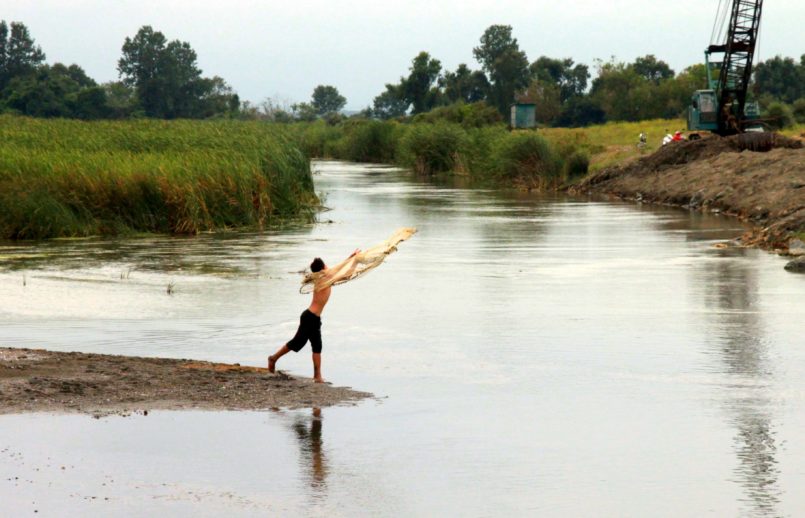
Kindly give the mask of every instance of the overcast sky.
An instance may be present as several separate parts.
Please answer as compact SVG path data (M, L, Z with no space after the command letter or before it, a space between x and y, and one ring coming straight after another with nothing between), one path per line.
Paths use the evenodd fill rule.
M333 84L348 100L347 109L360 109L370 104L387 82L396 82L419 51L426 50L449 70L463 62L478 69L471 52L485 29L491 24L508 24L531 62L542 55L571 58L591 66L595 58L631 61L639 55L654 54L678 70L702 60L703 50L709 42L719 0L509 0L475 1L407 0L401 3L378 0L311 0L275 1L235 0L0 0L0 20L24 22L47 55L47 62L77 63L99 82L118 79L116 67L124 39L146 24L164 33L169 40L177 39L191 43L205 76L221 75L245 100L258 102L269 96L293 102L308 100L316 84ZM760 60L780 54L797 58L805 52L805 0L773 0L765 2L761 31Z

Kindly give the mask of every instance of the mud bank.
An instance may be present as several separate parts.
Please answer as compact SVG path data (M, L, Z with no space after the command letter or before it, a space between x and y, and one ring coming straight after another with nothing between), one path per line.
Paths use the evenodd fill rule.
M801 141L774 134L770 141L770 150L763 152L745 150L746 142L737 137L721 138L713 135L697 141L673 143L648 156L627 164L605 169L591 175L568 189L573 194L602 194L630 200L684 207L696 210L718 212L734 216L754 224L756 228L742 237L743 244L786 252L793 237L805 231L805 150Z
M41 350L0 348L0 414L46 411L87 413L98 416L112 414L143 413L153 409L168 410L195 409L224 410L255 410L273 408L319 407L359 401L373 395L348 388L314 383L309 379L293 377L280 372L273 374L262 368L174 359L130 357L80 353L64 353Z

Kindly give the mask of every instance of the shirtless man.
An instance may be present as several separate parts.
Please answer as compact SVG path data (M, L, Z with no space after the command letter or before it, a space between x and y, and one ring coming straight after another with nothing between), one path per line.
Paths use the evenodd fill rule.
M315 258L310 266L312 273L324 271L324 278L327 283L327 287L313 292L312 301L308 309L301 314L299 327L294 337L284 345L274 354L268 357L268 371L274 374L277 361L290 351L299 352L309 340L312 348L312 359L314 370L314 381L318 383L324 382L321 373L321 352L322 348L321 331L321 314L330 297L331 291L331 284L352 275L357 267L357 261L355 257L360 251L356 249L345 261L337 265L333 269L328 269L321 258ZM342 274L332 278L328 278L328 271L337 272L341 271L344 267L348 267Z

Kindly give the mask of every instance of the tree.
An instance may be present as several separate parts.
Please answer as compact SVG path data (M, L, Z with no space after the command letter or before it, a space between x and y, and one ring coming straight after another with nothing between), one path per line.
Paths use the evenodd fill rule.
M319 85L314 90L312 96L312 105L316 110L317 114L322 116L332 112L340 112L346 104L346 98L340 95L339 91L334 86L324 85Z
M553 82L536 79L531 82L528 88L522 96L523 99L535 104L535 118L537 122L544 124L551 124L558 117L562 110L562 105L559 86Z
M137 107L136 93L133 89L125 85L123 82L118 81L116 82L109 82L102 85L106 100L107 112L108 117L113 118L126 118L134 114Z
M799 98L805 97L805 54L801 59L801 63L797 64L793 58L778 56L758 64L755 69L753 90L756 95L768 94L773 98L788 103L792 103Z
M568 127L582 127L595 124L603 124L606 120L606 114L599 104L593 99L588 96L579 96L570 99L566 104L562 112L554 122L555 126Z
M489 100L504 114L507 112L509 104L513 102L515 92L529 86L528 60L524 52L520 50L516 39L511 37L512 27L507 25L492 25L485 31L480 40L480 46L473 48L473 54L486 72L491 84Z
M44 62L45 56L40 47L36 45L27 28L22 22L11 22L9 32L9 27L3 19L0 23L0 90L6 87L10 80L16 77L34 73L39 65Z
M647 55L643 57L639 57L630 65L634 72L652 82L656 84L661 81L673 78L675 73L666 62L659 60L653 55Z
M406 97L402 85L386 84L386 88L384 92L373 99L373 114L379 118L384 119L388 119L402 116L406 114L409 108L411 103Z
M294 104L291 107L295 117L297 120L309 122L316 120L318 114L316 108L312 104L303 102Z
M512 30L511 26L505 25L492 25L486 29L480 40L481 45L473 49L473 54L476 59L489 74L493 71L495 62L505 53L512 50L517 51L520 49L516 39L512 38Z
M190 118L206 117L224 112L236 111L239 100L221 78L202 78L197 63L197 56L189 43L176 40L168 42L164 34L144 25L133 38L126 38L122 50L123 55L118 62L118 71L125 85L134 88L140 105L147 116L165 118L185 117Z
M688 67L678 74L676 79L684 82L688 85L691 95L695 90L706 89L710 86L707 83L707 74L706 65L703 63L699 63Z
M443 90L445 99L450 103L462 102L471 103L482 101L488 96L489 84L485 74L481 71L473 71L468 68L467 65L462 63L457 68L455 72L446 71L439 81L439 85Z
M74 81L82 88L98 86L97 84L93 79L89 77L81 67L76 64L73 64L68 67L60 63L55 63L51 68L54 72L68 77Z
M542 56L531 64L529 68L530 73L533 78L543 82L555 85L559 88L560 100L563 104L572 97L576 96L583 95L587 88L587 84L590 77L588 66L581 64L574 64L573 60L569 58L563 59L556 59Z
M274 122L292 122L294 119L292 103L287 99L276 96L266 98L260 105L259 110L260 112L256 118L262 118ZM244 102L244 109L248 109L247 102Z
M648 80L635 72L633 68L623 63L609 62L598 62L598 77L593 81L590 95L605 112L608 120L617 120L636 121L644 118L644 105L649 92L647 88Z
M423 51L418 54L413 60L410 69L410 73L408 77L402 80L403 89L405 98L409 101L412 106L412 114L422 113L428 111L434 107L438 99L438 92L432 88L438 77L441 71L441 64L439 60L431 58L429 54Z
M33 73L17 76L10 80L4 91L5 102L6 106L23 114L35 117L64 117L97 118L102 117L105 106L105 99L98 99L98 92L87 92L98 88L94 86L84 87L71 77L68 68L59 62L52 66L42 65ZM92 95L100 104L96 109L87 105Z
M194 105L190 108L194 116L205 118L212 117L218 115L229 115L236 114L240 107L240 102L239 97L225 81L224 79L218 76L210 78L202 78L197 81L198 85L198 96Z

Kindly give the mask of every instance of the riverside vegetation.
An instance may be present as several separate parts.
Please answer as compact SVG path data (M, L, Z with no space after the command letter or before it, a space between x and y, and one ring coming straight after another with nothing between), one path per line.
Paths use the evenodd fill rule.
M43 120L12 116L0 116L0 239L23 239L75 237L143 232L186 234L239 227L264 227L295 218L311 218L320 202L315 195L308 157L287 134L275 126L257 122L219 121L169 121L145 120L84 122L60 119Z
M552 189L585 175L589 168L590 152L597 147L582 139L551 141L535 131L509 131L501 124L480 127L441 120L431 122L415 121L407 124L393 121L351 120L337 126L331 126L322 121L306 124L296 124L291 127L301 145L310 156L365 162L393 164L413 169L416 173L429 176L445 173L453 173L468 177L475 185L491 185L532 189Z
M351 120L334 127L323 123L274 124L256 121L172 121L142 120L90 122L60 119L37 119L6 115L0 117L0 239L30 239L130 234L139 232L185 234L245 227L262 228L293 219L311 219L319 205L310 171L310 157L328 157L355 161L399 164L426 175L452 172L468 176L474 182L509 187L548 189L587 174L590 144L579 139L551 142L533 131L510 132L501 124L480 127L442 120L402 123L394 121Z
M427 176L447 174L463 175L473 185L528 189L556 189L572 184L594 171L631 160L658 149L663 134L684 127L682 119L613 123L583 128L546 128L535 131L508 131L494 109L480 103L465 105L461 103L402 121L383 121L352 118L333 125L323 121L287 124L228 120L204 121L176 120L83 121L0 116L0 239L27 239L128 234L142 232L184 234L239 228L263 228L291 220L311 220L319 206L310 171L310 158L328 158L400 165ZM647 132L649 141L642 150L636 147L638 133Z

